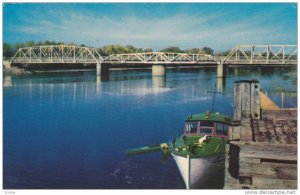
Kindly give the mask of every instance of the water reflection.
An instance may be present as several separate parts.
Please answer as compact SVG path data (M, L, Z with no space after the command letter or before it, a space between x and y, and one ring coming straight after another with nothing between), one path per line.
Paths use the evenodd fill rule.
M154 89L165 88L166 86L166 76L152 76L152 85Z
M73 83L73 105L77 104L76 103L76 93L77 87L77 83Z
M166 77L162 76L158 76L150 77L147 75L143 77L132 77L131 74L127 75L128 76L118 74L111 76L111 80L108 82L102 82L101 78L97 77L96 80L96 94L105 93L116 96L130 96L128 95L141 96L150 95L163 93L166 92L173 90L171 89L166 87Z
M226 81L225 78L222 78L218 77L217 80L217 92L223 93L223 88L225 88Z
M11 75L5 75L3 81L3 86L6 87L12 87L12 79Z
M277 104L282 107L297 107L296 99L297 97L296 85L293 81L294 77L284 77L285 72L281 69L276 70L271 74L269 70L259 69L258 73L250 71L244 68L229 68L226 78L216 78L214 71L204 69L186 70L184 72L168 71L167 76L152 76L151 71L111 71L107 77L97 76L93 72L79 73L49 74L43 75L40 74L27 76L18 76L4 75L3 84L4 88L17 87L28 91L27 98L33 98L38 95L40 104L48 100L50 104L56 104L58 99L63 104L68 101L75 105L80 98L86 105L94 100L98 99L105 94L118 97L123 96L139 96L141 100L148 96L159 100L162 94L171 93L175 102L180 103L187 103L193 101L205 101L211 99L212 95L208 91L214 91L214 86L216 83L216 91L221 92L223 97L232 98L231 91L233 81L241 79L257 79L261 82L262 88L270 97ZM35 93L36 89L40 92ZM290 73L290 70L285 71Z
M281 108L284 108L284 93L282 91L281 96Z

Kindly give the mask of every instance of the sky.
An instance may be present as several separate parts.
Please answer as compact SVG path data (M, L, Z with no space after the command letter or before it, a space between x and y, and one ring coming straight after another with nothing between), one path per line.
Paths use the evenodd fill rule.
M132 45L136 47L158 50L172 46L177 46L183 49L209 47L217 51L224 51L240 44L297 44L297 3L291 3L13 3L3 3L3 42L13 44L17 42L38 41L44 41L48 40L60 42L82 44L95 47L100 47L110 44Z

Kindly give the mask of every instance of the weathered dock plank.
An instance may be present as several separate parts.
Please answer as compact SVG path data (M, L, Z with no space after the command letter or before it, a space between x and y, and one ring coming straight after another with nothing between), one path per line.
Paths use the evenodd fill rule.
M239 158L253 158L278 160L293 161L297 161L297 145L295 144L272 144L265 142L247 142L237 141L233 141L230 143L239 147Z
M252 123L253 132L254 136L254 140L257 142L267 142L271 143L290 144L297 144L297 120L292 119L292 118L288 120L278 120L278 118L274 118L276 119L253 120Z
M297 172L294 170L298 169L296 164L278 163L274 163L262 162L261 164L253 163L240 163L239 176L256 177L270 178L277 179L287 179L296 180L297 178Z
M252 180L252 185L254 188L261 189L296 189L297 187L297 180L283 179L275 179L267 178L253 177Z
M297 120L297 109L293 108L287 109L289 108L284 108L286 109L274 110L262 110L262 119L268 119L285 120Z
M230 129L229 136L231 140L227 146L226 160L225 180L224 189L297 189L297 109L281 109L263 93L255 91L255 84L259 90L261 85L256 81L235 81L235 94L238 94L235 101L235 107L234 112L235 126ZM244 87L249 85L253 87L250 92ZM258 103L260 106L260 112L256 116ZM250 96L250 104L243 102L249 100ZM251 112L249 116L249 105Z

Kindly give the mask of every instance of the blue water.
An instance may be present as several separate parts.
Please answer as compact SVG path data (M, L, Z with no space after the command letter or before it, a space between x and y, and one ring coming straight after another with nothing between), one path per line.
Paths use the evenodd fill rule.
M228 69L227 78L217 80L215 68L200 68L196 69L169 69L165 78L158 77L152 78L150 70L120 70L110 71L109 77L103 80L97 79L94 72L66 73L44 73L20 76L4 76L3 87L3 189L183 189L185 186L175 163L171 158L162 162L161 153L156 153L126 157L125 150L130 148L167 142L174 136L182 132L184 118L190 113L210 111L212 102L212 95L209 91L213 91L216 82L218 91L222 91L221 95L216 96L215 110L227 114L233 115L233 81L241 79L258 79L261 83L262 88L278 105L282 105L282 92L285 92L283 107L297 107L297 83L295 77L282 77L291 70L287 68L278 68ZM215 178L221 182L224 178ZM223 186L215 186L212 188L220 188Z

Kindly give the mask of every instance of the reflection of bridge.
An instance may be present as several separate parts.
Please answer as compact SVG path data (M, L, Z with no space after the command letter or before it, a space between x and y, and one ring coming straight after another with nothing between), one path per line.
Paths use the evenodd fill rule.
M227 56L216 56L201 54L173 53L158 52L140 53L120 54L116 54L108 56L101 56L96 48L82 47L67 45L53 45L51 46L39 46L20 48L10 62L11 65L28 65L45 64L92 64L97 66L97 74L104 72L103 64L107 64L106 69L111 65L117 64L120 65L153 65L153 74L165 74L165 66L174 64L175 65L217 65L218 69L218 76L223 77L223 65L230 65L234 64L241 65L288 65L297 64L297 45L239 45L234 47Z

